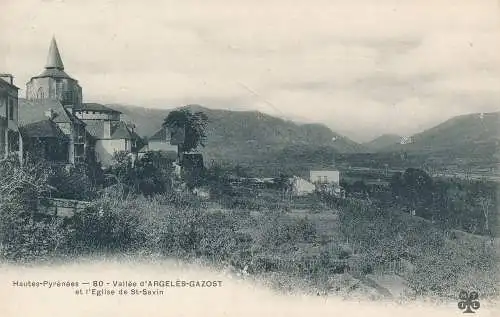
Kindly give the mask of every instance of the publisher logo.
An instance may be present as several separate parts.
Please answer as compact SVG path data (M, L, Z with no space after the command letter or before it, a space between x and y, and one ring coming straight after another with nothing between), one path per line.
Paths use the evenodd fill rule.
M466 291L461 291L459 295L460 302L459 300L458 304L458 308L464 312L462 313L473 313L480 308L480 303L478 299L478 293L475 291L470 292L470 293Z

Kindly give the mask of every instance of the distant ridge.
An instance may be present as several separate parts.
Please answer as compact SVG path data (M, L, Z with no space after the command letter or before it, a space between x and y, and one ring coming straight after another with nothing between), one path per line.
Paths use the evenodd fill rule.
M456 116L440 124L415 135L411 136L411 142L407 144L395 144L385 147L379 151L380 153L397 152L404 152L408 155L418 155L422 157L434 158L434 161L447 165L452 164L462 164L489 166L497 166L500 161L500 112L492 112L488 113L478 113Z
M384 147L382 151L393 151L403 149L407 151L431 151L450 150L467 145L492 144L500 140L500 112L492 112L488 113L478 113L462 115L451 118L440 124L412 136L412 142L408 144L394 144Z
M294 145L323 146L328 146L341 153L350 153L367 151L362 145L351 140L347 137L333 131L324 125L308 123L301 124L288 120L279 118L256 111L236 111L208 108L198 105L184 106L194 111L202 111L208 116L209 122L207 133L207 145L204 151L210 159L224 159L247 162L261 155ZM163 121L170 111L184 107L179 107L168 109L148 109L134 106L117 104L107 104L107 106L121 112L125 120L130 120L135 123L138 134L142 136L151 136L160 128Z
M203 150L208 160L227 160L235 162L253 162L257 160L276 161L302 160L306 163L314 161L329 164L337 154L374 153L399 153L403 151L423 155L438 153L443 158L479 158L491 161L500 159L499 149L500 139L500 112L480 113L457 116L411 137L412 142L408 144L400 144L401 137L394 134L386 134L378 137L371 141L361 144L333 131L325 125L316 123L300 123L276 117L256 111L239 111L212 109L197 105L189 105L191 111L202 111L207 114L209 121L207 132L207 146ZM142 137L150 137L160 129L164 119L172 110L182 108L155 109L119 104L103 104L122 113L122 120L135 122L136 132ZM20 98L19 103L20 122L27 123L44 119L44 108Z
M401 135L391 134L384 134L368 142L362 143L362 145L371 150L376 151L387 147L395 144L399 143L401 139Z

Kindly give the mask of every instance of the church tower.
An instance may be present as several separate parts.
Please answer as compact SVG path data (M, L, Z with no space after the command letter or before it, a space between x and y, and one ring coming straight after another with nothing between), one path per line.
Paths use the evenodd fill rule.
M27 84L26 99L33 100L54 99L58 100L64 105L80 105L82 102L82 89L78 83L78 81L72 78L64 71L64 67L55 38L53 36L50 46L45 69L40 75L31 78L31 79Z

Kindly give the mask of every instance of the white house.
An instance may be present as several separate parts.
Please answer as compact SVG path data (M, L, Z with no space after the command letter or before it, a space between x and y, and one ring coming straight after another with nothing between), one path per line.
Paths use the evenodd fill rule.
M340 181L340 172L337 170L311 170L310 173L310 182L316 184L334 184L339 185Z
M155 134L148 139L147 150L152 151L159 151L172 152L177 153L179 147L173 141L172 143L171 132L167 128L161 127Z
M310 194L314 192L316 188L316 186L312 183L302 178L295 176L290 179L291 183L292 193L292 195L297 196L302 196Z

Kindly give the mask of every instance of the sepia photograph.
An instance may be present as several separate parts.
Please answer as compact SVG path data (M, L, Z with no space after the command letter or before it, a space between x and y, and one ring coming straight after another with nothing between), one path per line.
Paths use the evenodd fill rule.
M496 0L310 0L306 1L194 0L0 0L0 316L113 316L386 316L392 314L411 316L500 316L500 199L500 2Z

